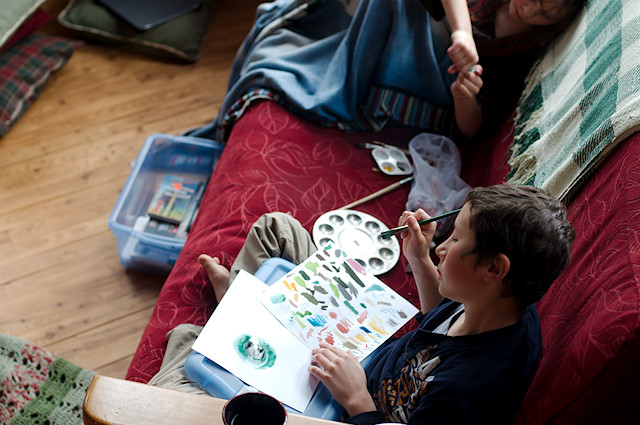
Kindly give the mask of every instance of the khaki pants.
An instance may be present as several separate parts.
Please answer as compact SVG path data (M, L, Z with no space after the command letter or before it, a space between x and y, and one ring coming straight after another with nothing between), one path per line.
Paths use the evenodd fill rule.
M263 215L254 224L250 230L246 240L231 268L230 284L241 269L254 274L266 259L276 257L283 258L295 264L299 264L313 254L317 249L311 237L301 224L289 214L276 212ZM203 389L189 379L184 370L184 364L191 351L191 346L202 330L201 326L190 324L182 324L177 326L167 334L167 349L159 372L150 380L149 384L186 392L201 394L207 394Z

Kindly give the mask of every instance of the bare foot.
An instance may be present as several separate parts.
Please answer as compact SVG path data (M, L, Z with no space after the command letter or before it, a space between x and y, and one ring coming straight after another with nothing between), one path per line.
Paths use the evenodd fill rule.
M201 264L207 273L210 281L213 287L216 299L219 302L226 292L229 286L229 280L230 272L225 267L221 265L219 258L210 256L206 254L201 254L198 258L198 263Z

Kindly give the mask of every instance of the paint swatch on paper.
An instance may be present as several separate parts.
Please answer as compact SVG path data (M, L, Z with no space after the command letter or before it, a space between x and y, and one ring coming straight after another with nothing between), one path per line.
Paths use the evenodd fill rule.
M352 352L359 360L363 359L390 337L418 312L414 306L374 276L369 274L358 262L348 257L342 248L333 243L318 251L258 296L259 300L290 332L296 336L309 348L317 347L322 341Z
M268 286L242 269L191 347L234 375L248 385L273 396L285 404L303 413L310 401L319 382L309 374L308 369L311 359L311 351L275 319L271 313L257 300L257 296L265 291Z

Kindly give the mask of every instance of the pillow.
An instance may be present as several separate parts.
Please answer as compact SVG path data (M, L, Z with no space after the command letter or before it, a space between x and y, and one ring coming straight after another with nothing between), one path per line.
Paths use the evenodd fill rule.
M202 0L202 5L198 10L185 14L165 23L142 32L138 32L135 28L100 5L94 0L72 0L58 16L60 24L91 39L101 41L158 56L184 60L192 62L198 59L202 42L209 24L215 0Z
M10 127L17 121L40 94L42 90L52 75L66 64L75 48L79 47L81 43L63 38L44 35L31 34L0 53L0 137L7 133Z
M46 0L4 0L0 9L0 49L11 39L14 34L21 26Z
M1 51L16 43L23 38L41 28L50 18L49 14L41 8L39 8L31 15L28 18L11 36L0 48Z

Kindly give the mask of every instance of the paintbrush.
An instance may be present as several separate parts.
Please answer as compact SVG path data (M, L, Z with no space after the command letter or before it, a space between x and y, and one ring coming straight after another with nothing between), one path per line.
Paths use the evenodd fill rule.
M409 176L388 186L373 193L351 203L337 209L349 209L367 202L394 190L398 188L404 184L413 180L413 176Z
M457 209L452 211L436 216L418 221L418 223L420 226L431 222L439 220L458 213L462 210L461 209ZM384 239L388 239L388 238L401 232L408 229L407 225L397 227L389 230L381 232L381 237Z

